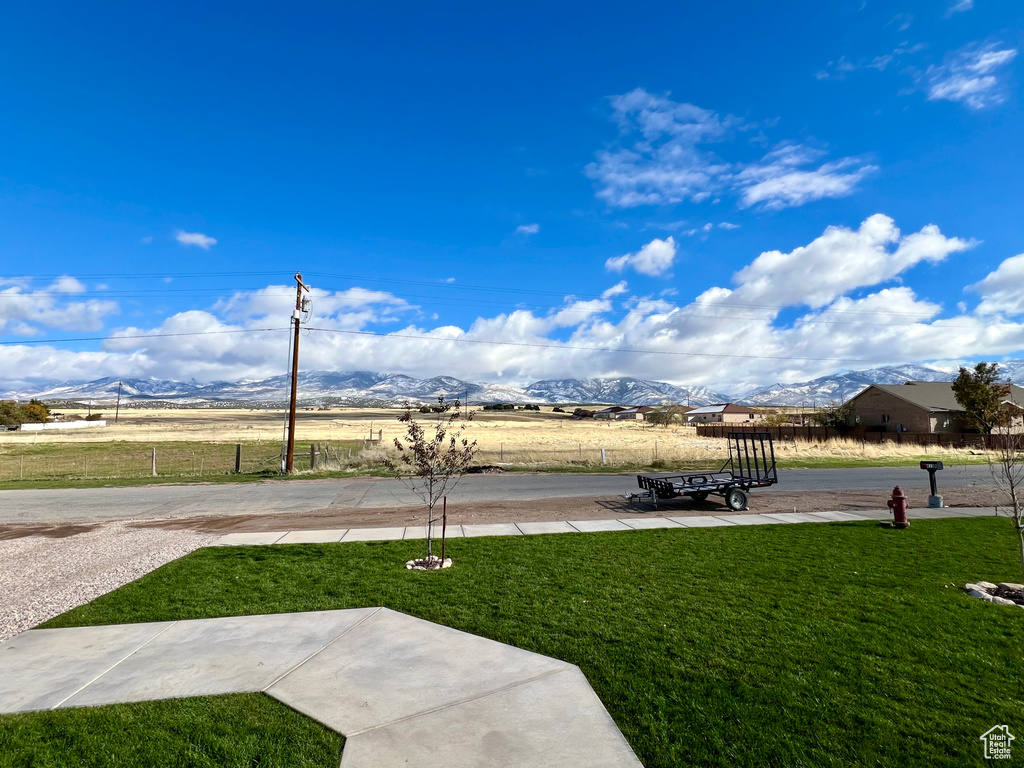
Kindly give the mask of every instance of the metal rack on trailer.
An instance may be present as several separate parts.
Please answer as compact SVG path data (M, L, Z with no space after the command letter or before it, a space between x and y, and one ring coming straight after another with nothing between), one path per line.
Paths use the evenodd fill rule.
M659 501L682 497L691 497L698 501L704 501L711 494L722 496L730 510L737 511L746 509L749 489L772 486L778 482L773 439L769 433L728 433L727 438L729 445L729 458L718 472L687 472L671 475L637 475L640 492L627 495L630 502L651 501L656 509Z

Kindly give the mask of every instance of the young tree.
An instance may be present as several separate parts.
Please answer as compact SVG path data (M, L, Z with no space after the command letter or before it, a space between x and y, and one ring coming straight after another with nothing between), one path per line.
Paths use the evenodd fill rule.
M424 427L414 416L412 408L408 403L398 420L408 426L403 439L394 439L394 446L398 453L398 462L387 460L386 465L403 479L407 485L427 505L427 557L423 564L429 567L440 567L442 561L434 557L432 547L434 525L438 520L434 511L438 502L455 487L470 465L477 450L477 443L461 436L466 427L466 421L472 420L473 412L466 413L464 421L459 415L461 411L459 401L447 402L442 395L432 410L436 415L432 420L432 429Z
M839 406L825 406L814 414L813 419L818 426L831 427L844 434L851 428L855 415L855 409L850 401Z
M1012 404L1004 404L994 426L997 441L995 456L990 458L990 468L997 486L1006 493L1009 500L1008 515L1011 519L1017 533L1022 580L1024 584L1024 434L1014 431L1013 425L1015 417L1020 413Z
M672 424L680 422L682 418L681 414L677 406L669 404L647 413L645 418L647 422L655 425L659 425L665 428Z
M957 378L952 385L953 392L957 401L963 408L969 420L975 424L987 434L991 434L993 430L1004 416L1003 401L1010 388L997 382L999 369L997 364L981 362L972 370L961 367Z

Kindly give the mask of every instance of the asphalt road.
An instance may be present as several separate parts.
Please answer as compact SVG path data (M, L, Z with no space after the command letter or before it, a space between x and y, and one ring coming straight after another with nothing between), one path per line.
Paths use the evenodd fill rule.
M79 489L0 491L0 524L93 522L128 519L296 512L300 513L323 509L371 509L418 505L419 501L400 480L368 478L313 481L288 481L245 484L177 485ZM635 475L557 474L511 474L466 476L449 495L451 502L526 501L572 497L590 498L619 496L636 490ZM854 469L791 470L779 471L779 485L757 491L890 491L896 485L924 490L928 487L927 473L917 468L862 468ZM984 466L949 467L939 474L939 489L993 484L989 469Z

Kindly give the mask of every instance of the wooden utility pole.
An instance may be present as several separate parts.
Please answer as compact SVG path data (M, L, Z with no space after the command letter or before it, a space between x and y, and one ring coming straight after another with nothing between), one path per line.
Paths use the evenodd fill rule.
M302 293L310 288L303 283L301 273L297 272L294 277L297 284L296 306L292 316L294 327L293 352L291 371L291 386L289 420L285 466L285 472L291 474L294 470L294 453L295 431L297 404L297 380L299 357L299 344L303 298Z
M115 413L115 423L119 422L118 421L119 415L119 406L121 394L122 386L122 382L119 381L117 397L117 401Z

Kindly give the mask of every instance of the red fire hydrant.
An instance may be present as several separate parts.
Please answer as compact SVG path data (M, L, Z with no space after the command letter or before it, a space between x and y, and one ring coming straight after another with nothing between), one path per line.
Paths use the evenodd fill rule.
M909 524L907 517L908 502L906 495L900 486L896 486L892 493L892 497L887 503L888 507L893 511L893 518L892 527L902 529L908 528Z

